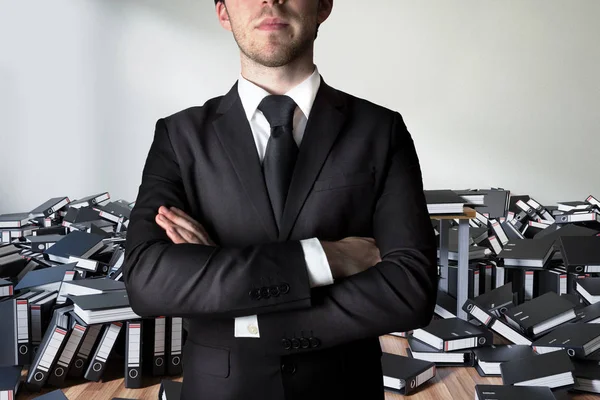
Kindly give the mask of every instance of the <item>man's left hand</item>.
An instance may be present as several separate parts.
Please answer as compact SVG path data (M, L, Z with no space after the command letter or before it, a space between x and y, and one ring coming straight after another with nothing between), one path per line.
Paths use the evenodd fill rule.
M171 240L176 244L191 243L209 246L216 246L200 223L196 221L184 212L174 207L169 208L161 206L155 219L158 225L164 229Z

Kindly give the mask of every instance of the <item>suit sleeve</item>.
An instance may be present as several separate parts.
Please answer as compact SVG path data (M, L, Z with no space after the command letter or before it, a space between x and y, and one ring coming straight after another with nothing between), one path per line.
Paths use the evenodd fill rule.
M377 201L373 216L374 237L381 254L382 262L360 273L338 281L332 285L312 289L312 308L283 313L258 315L262 343L266 354L282 355L317 350L396 331L406 331L425 326L431 321L436 300L437 286L436 243L424 196L421 171L413 141L400 115L394 112L383 190Z
M166 121L162 119L157 122L154 137L144 167L135 206L132 211L127 233L124 268L124 279L132 309L141 316L166 316L228 318L311 307L309 280L303 250L299 241L282 242L236 248L228 248L190 244L174 244L155 220L159 206L174 206L185 211L189 210L179 164L170 139Z

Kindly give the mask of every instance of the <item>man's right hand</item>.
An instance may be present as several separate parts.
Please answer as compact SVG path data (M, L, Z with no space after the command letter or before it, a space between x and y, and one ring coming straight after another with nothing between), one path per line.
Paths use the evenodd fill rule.
M361 272L373 266L381 261L380 253L373 238L361 237L348 237L335 242L320 241L326 255L334 279L344 278Z

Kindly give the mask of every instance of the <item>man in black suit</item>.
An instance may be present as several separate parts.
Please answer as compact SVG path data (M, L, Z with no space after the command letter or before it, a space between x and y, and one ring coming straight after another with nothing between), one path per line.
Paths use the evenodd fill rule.
M413 142L399 113L331 88L324 82L313 63L313 49L318 27L331 13L334 0L216 0L216 10L221 25L232 33L240 49L241 75L229 93L158 121L128 228L124 277L133 310L141 316L178 316L187 319L188 334L184 349L183 399L234 400L262 400L383 399L379 336L394 331L406 331L427 325L432 318L436 294L436 247L423 193L421 170Z

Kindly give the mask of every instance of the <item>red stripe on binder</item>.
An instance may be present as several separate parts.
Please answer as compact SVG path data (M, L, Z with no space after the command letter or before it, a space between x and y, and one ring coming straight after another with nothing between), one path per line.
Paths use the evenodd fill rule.
M11 295L12 297L13 293L13 286L11 286L13 285L9 286L9 295Z
M80 325L76 324L74 328L75 329L77 329L83 332L85 332L86 328Z
M448 352L448 342L445 342L444 347L446 352L447 350Z
M140 328L141 326L142 325L138 323L136 324L130 324L129 327L132 328Z
M56 327L55 332L63 335L66 335L67 332L65 330L58 328L57 329Z
M28 301L27 300L17 300L17 304L21 304L19 305L26 304L24 305L28 304Z

